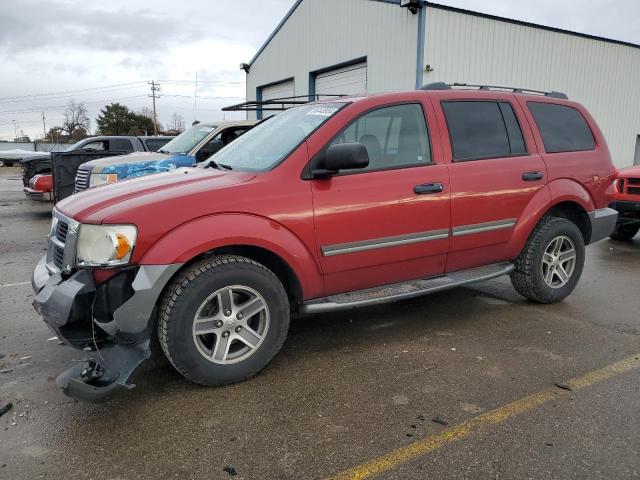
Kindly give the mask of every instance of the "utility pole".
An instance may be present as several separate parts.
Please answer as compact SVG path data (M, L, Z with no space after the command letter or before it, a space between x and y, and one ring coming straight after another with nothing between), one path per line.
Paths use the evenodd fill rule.
M14 140L17 139L17 127L16 122L17 121L13 120L12 121L14 125Z
M158 135L157 123L156 104L156 98L159 98L159 95L156 95L156 92L160 91L160 85L156 84L154 80L150 81L152 82L148 82L151 86L151 95L149 95L153 100L153 119L154 131L154 135Z
M195 80L194 99L194 121L197 120L197 98L198 78L198 73L196 70L195 76Z
M43 128L43 139L46 139L46 132L45 115L43 110L42 114Z

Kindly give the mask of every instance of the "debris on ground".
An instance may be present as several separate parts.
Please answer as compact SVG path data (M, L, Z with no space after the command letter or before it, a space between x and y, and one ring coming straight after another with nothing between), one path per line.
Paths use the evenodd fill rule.
M6 413L13 407L13 404L10 402L1 407L0 408L0 416L4 415Z
M49 338L48 337L47 341L53 341L58 340L58 337L56 336L53 337Z
M571 386L567 385L568 384L558 383L554 382L554 385L559 388L565 390L572 391L572 390Z
M551 447L553 446L553 444L548 442L546 442L545 445Z
M6 356L4 353L0 353L0 359Z
M10 369L2 369L4 370L0 370L0 374L5 374L10 373L14 370Z
M425 421L425 416L421 414L422 415L418 415L417 418L417 419L421 421Z
M225 466L223 469L223 471L227 473L231 476L236 476L237 474L237 470L232 466Z
M26 360L32 359L31 358L31 356L25 356L20 358L21 361Z
M432 422L437 423L444 426L448 425L448 422L440 417L439 416L435 416L437 417L432 418Z

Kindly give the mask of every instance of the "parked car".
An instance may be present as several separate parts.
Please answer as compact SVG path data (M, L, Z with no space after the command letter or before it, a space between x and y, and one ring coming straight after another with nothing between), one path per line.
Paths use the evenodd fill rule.
M612 239L619 240L630 240L637 234L640 229L640 165L623 169L618 172L618 178L615 183L615 201L609 206L619 212L618 220L615 228L611 236Z
M182 133L165 145L156 153L133 153L129 155L101 159L83 163L78 169L75 191L81 191L87 188L108 183L112 183L123 179L147 175L162 172L181 167L192 166L208 158L251 128L257 122L241 120L237 121L224 121L212 123L200 123Z
M125 154L138 151L149 151L154 152L175 137L163 136L148 137L144 136L99 136L86 138L77 142L64 150L65 154L59 156L64 164L69 157L68 152L92 153L92 158L99 158L104 154ZM43 153L37 155L29 156L21 160L22 174L25 195L32 200L54 201L53 180L51 176L52 168L52 162L51 153L47 152Z
M150 355L150 339L156 334L165 356L188 380L203 385L222 385L246 380L264 368L283 346L292 313L320 313L399 300L510 274L515 290L535 303L559 302L574 290L583 270L586 245L610 236L618 213L610 208L615 172L603 134L585 108L560 94L481 89L456 89L439 83L417 91L333 100L294 107L251 130L196 168L185 168L81 192L55 206L47 253L33 270L34 306L58 337L77 349L89 350L86 363L77 363L58 377L58 384L70 397L97 402L125 386L130 373Z

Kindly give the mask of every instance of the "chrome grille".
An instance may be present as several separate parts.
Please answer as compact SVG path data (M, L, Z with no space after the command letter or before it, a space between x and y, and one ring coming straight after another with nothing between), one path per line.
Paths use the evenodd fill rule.
M47 267L52 273L67 272L75 267L77 235L79 224L74 220L63 215L54 208L52 223L48 238L47 253Z
M90 169L83 169L81 166L76 173L75 182L75 188L74 193L86 190L89 186Z

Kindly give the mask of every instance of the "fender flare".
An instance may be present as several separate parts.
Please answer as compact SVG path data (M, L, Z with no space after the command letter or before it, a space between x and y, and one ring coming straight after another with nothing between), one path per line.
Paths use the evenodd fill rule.
M560 203L569 202L577 204L587 212L592 212L595 208L593 200L587 190L580 184L573 180L564 178L550 182L545 188L541 188L532 198L522 213L507 247L509 253L509 257L515 258L519 255L533 230L542 217L551 209Z
M225 213L201 217L176 227L151 246L143 255L139 263L145 265L183 264L208 251L229 246L251 246L265 249L280 257L293 270L299 281L303 291L303 298L311 298L320 295L323 290L323 280L315 257L300 238L281 224L273 220L252 214L240 213Z

